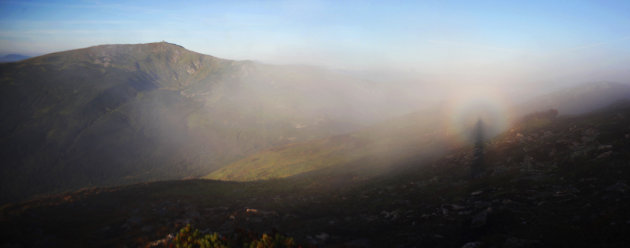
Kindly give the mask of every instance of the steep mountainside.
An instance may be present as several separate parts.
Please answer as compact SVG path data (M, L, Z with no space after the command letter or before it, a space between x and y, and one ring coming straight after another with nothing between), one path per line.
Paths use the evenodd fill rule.
M629 243L630 193L630 103L623 103L583 116L551 118L543 117L524 120L503 134L485 143L483 166L486 171L476 178L471 178L469 169L473 155L472 147L464 147L435 160L419 162L409 161L398 170L368 180L351 180L355 175L347 173L316 173L276 180L238 183L207 180L191 180L140 184L126 187L91 189L4 206L1 210L0 226L1 242L7 245L84 247L89 246L141 246L168 242L176 231L188 223L206 232L217 232L226 236L278 231L295 238L298 243L334 247L624 247Z
M226 163L263 148L342 133L357 127L359 122L387 117L373 108L360 108L369 104L378 105L384 101L376 93L364 88L358 80L316 68L266 65L245 61L230 61L189 51L177 45L162 42L136 45L106 45L50 54L15 63L0 64L0 115L4 116L0 128L0 165L1 202L36 194L99 185L109 185L161 179L172 179L204 175Z

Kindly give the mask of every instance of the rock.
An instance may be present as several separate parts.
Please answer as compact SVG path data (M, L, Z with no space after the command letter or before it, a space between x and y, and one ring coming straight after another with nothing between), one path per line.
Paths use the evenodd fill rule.
M468 210L464 211L460 211L456 213L459 215L468 215L472 213L472 211Z
M608 191L623 193L630 190L630 188L625 182L619 181L615 183L615 184L608 187L605 189Z
M596 159L600 159L609 157L612 153L612 151L606 151L608 152L604 152L600 154L596 157Z
M482 194L484 192L480 190L479 191L475 191L470 194L473 196L477 196Z
M127 223L130 224L139 224L142 220L142 218L138 216L133 216L128 219L127 218Z
M344 246L345 247L370 247L370 243L368 239L364 238L359 238L361 239L356 239L345 243Z
M192 220L187 218L179 218L181 219L176 219L174 222L177 224L185 225L193 223L192 222Z
M469 242L463 245L462 248L475 248L482 247L482 243L478 241L474 241L476 242Z
M598 150L607 150L612 149L613 146L611 145L600 145L598 148Z
M382 211L381 213L384 217L385 218L393 221L394 220L398 219L398 218L400 214L398 210L394 210L392 211Z
M441 211L442 215L447 216L448 216L449 210L446 208L441 208Z
M490 206L491 204L490 202L482 201L476 201L472 203L475 208L486 208Z
M579 223L582 219L580 216L574 216L571 220L571 222L575 224Z
M474 216L473 217L471 221L471 227L476 228L478 228L486 225L488 216L488 214L491 210L489 208L478 213Z
M537 240L533 240L521 239L513 237L508 237L510 238L507 238L503 246L505 248L515 248L528 247L532 247L541 246L541 242Z
M455 210L462 210L466 208L466 207L459 205L455 204L451 204L452 209Z
M172 234L168 234L165 238L161 239L151 242L150 243L145 246L147 247L163 247L167 245L169 241L170 241L176 237Z
M250 217L252 218L247 218L248 221L256 223L262 223L263 221L264 220L260 217Z
M361 218L367 222L371 222L374 221L378 219L378 216L374 215L362 215Z
M533 168L534 162L534 158L526 155L523 160L520 164L520 166L524 169L528 171L531 171Z
M154 229L153 226L150 225L146 225L142 227L141 230L143 232L149 232L153 230Z
M321 233L317 235L314 236L322 242L325 242L329 239L330 235L326 233Z
M186 214L188 218L193 219L198 219L202 216L201 215L198 211L188 211L190 212L186 212L188 213Z

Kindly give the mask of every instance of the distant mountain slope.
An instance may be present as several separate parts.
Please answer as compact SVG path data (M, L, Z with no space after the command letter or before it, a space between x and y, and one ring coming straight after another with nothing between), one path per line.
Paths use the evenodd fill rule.
M385 99L361 85L361 81L318 68L264 65L246 61L231 61L189 51L178 45L162 42L136 45L104 45L50 54L19 62L0 65L0 114L4 118L0 126L0 169L1 201L42 193L98 185L109 185L150 180L173 179L203 175L227 163L260 149L292 142L343 133L358 127L360 122L383 118L388 115L369 106L379 106Z
M8 55L0 56L0 63L5 62L15 62L27 59L28 58L30 58L30 56L23 55L19 54L6 54Z
M553 118L544 123L527 121L519 122L508 131L486 143L485 174L471 180L469 168L473 152L471 147L464 147L432 161L409 162L399 170L366 180L351 181L343 174L318 174L274 180L242 183L207 180L193 180L147 183L121 187L91 189L2 206L0 210L0 242L10 246L91 246L146 246L156 240L165 240L187 223L204 230L225 235L279 232L295 238L297 242L322 247L597 247L624 247L629 243L630 197L630 103L621 103L596 112L578 116Z

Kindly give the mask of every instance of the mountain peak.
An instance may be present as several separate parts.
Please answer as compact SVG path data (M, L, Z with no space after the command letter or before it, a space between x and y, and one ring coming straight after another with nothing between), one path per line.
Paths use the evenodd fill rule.
M99 60L109 60L111 65L133 61L157 62L160 61L174 63L181 62L180 59L185 58L187 61L193 58L196 60L216 60L217 58L210 55L201 54L187 49L180 45L163 41L159 42L132 44L108 44L93 46L71 50L57 52L44 55L34 58L39 63L78 63L93 62Z
M37 57L31 60L31 64L42 65L54 65L63 68L74 68L78 70L88 68L100 70L104 73L108 70L120 70L128 72L140 72L158 80L163 86L176 87L173 85L187 84L201 80L207 76L210 71L217 69L223 64L233 62L188 50L182 46L164 41L160 42L133 44L105 44L78 49L53 53Z
M77 50L86 50L93 53L110 54L123 53L130 54L143 53L141 54L158 53L172 52L181 53L190 53L200 55L204 55L199 53L189 50L180 45L163 41L159 42L146 43L132 44L110 44L94 46Z
M180 45L174 43L170 43L165 41L161 41L159 42L142 43L130 44L108 44L100 45L89 47L87 48L101 48L122 47L134 47L138 48L167 49L173 49L184 50L193 52L189 50Z

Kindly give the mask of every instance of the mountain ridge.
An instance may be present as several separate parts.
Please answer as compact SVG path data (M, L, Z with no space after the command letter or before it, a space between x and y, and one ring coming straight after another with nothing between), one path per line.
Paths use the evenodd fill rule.
M307 70L242 61L227 60L190 51L180 46L164 42L143 44L103 45L43 55L14 63L0 64L0 114L5 117L0 127L0 158L6 163L0 167L2 183L2 200L16 199L33 194L55 192L89 186L112 185L152 180L162 180L201 176L229 161L266 147L342 133L357 127L362 120L380 118L379 114L367 108L360 108L361 104L379 105L371 93L361 88L358 80L321 70ZM362 100L353 105L348 94Z

